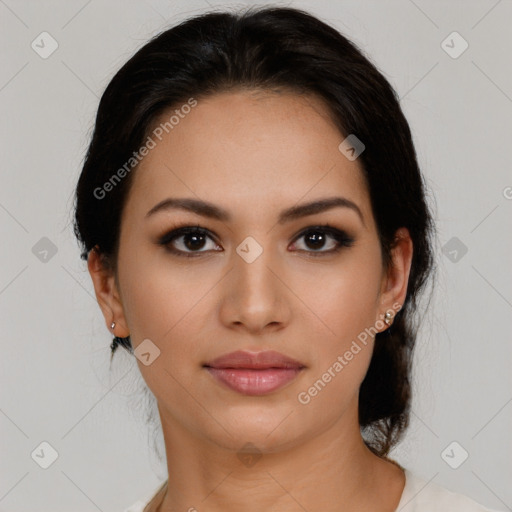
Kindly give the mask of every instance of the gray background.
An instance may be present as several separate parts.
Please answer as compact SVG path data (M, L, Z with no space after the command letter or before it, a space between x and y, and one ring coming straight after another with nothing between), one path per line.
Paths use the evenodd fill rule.
M91 133L99 97L115 72L148 38L187 16L214 7L244 5L199 1L28 1L0 0L2 60L0 70L1 141L2 147L0 209L3 248L0 261L1 367L0 422L2 444L0 458L0 511L120 511L153 489L167 473L149 447L154 434L145 423L148 399L134 361L118 352L109 371L109 335L94 297L92 285L71 230L73 190ZM511 0L452 1L398 0L394 1L289 2L285 4L305 8L335 26L360 46L396 88L412 129L420 161L433 195L439 234L437 245L439 268L435 295L417 346L414 378L415 392L411 426L403 443L393 454L399 462L429 480L468 495L490 507L512 511L511 428L512 424L511 347L512 273L510 269L512 215L511 137L512 133ZM45 30L58 42L58 49L44 60L30 45ZM43 470L31 455L45 440L59 453L56 462ZM455 30L470 44L465 52L453 59L441 44ZM452 52L461 51L461 39L447 40ZM470 455L456 470L449 467L461 462L462 448ZM443 451L455 440L455 450Z

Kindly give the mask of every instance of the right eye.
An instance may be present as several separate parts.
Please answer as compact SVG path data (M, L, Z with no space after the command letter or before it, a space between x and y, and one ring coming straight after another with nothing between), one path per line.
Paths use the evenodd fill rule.
M172 253L179 256L190 257L194 257L206 252L210 252L212 250L217 251L221 250L207 230L198 226L183 226L172 230L161 237L158 243L164 246ZM209 240L211 243L209 249L207 245ZM206 250L202 249L206 246Z

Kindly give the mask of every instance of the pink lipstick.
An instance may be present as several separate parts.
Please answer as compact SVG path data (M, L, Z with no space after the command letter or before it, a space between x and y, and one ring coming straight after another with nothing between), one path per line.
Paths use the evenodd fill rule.
M222 356L207 363L204 366L214 378L236 392L247 395L256 396L267 394L283 387L294 379L304 367L301 363L274 351L251 352L243 351L237 351Z

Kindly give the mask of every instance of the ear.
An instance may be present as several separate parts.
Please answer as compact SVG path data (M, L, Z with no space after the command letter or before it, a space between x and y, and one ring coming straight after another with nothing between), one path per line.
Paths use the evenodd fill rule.
M391 250L391 262L388 269L384 269L381 285L378 314L378 319L382 320L384 314L388 311L394 316L401 308L406 298L408 283L412 261L413 253L413 244L409 232L407 228L402 227L396 231L394 240Z
M127 326L121 299L116 282L114 273L111 268L107 265L99 251L96 247L90 251L87 262L89 271L94 287L97 300L106 322L109 332L113 332L115 336L121 337L125 337L129 336L129 330ZM114 330L111 329L112 322L115 322Z

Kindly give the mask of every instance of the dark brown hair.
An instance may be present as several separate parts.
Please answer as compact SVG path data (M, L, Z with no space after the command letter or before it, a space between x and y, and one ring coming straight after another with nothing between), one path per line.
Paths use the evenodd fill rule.
M412 356L417 330L413 317L418 305L419 292L425 285L432 269L431 239L433 226L425 196L425 185L420 172L409 126L402 112L397 95L386 79L354 44L332 27L306 12L292 8L266 7L248 9L240 13L212 12L189 19L151 39L115 74L101 98L93 134L76 190L75 233L82 247L82 258L86 259L90 250L97 245L106 264L115 270L119 240L121 214L134 170L123 178L102 198L97 192L132 156L140 148L156 118L169 108L185 103L192 97L198 100L212 94L240 88L266 90L290 90L300 94L314 95L325 103L342 136L354 134L365 144L365 151L358 157L364 172L380 240L384 262L388 264L396 230L402 226L408 229L414 245L414 250L407 297L391 328L376 335L375 346L369 369L360 389L359 420L366 443L373 452L384 457L401 436L408 424L411 395L410 377ZM131 352L130 338L116 340Z

